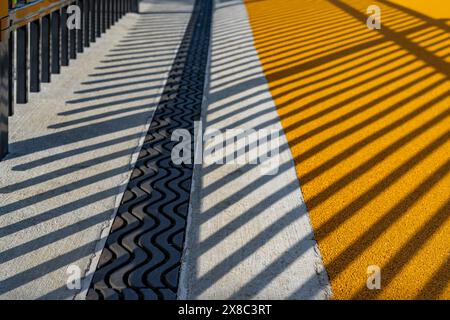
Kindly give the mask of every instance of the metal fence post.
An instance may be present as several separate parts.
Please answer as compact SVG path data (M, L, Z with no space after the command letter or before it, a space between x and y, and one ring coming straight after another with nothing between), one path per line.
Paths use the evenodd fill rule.
M0 42L0 159L6 155L8 151L8 127L9 105L9 86L8 88L9 80L9 61L8 42L2 34Z
M105 33L106 32L107 14L107 9L106 4L107 0L101 0L101 12L102 10L101 19L101 33Z
M77 58L77 34L78 30L76 28L72 28L68 31L69 33L69 59L73 60Z
M10 49L9 47L10 43L9 39L10 35L9 26L9 19L8 14L9 6L4 6L0 8L0 159L4 157L8 152L8 118L10 110L10 70Z
M42 46L41 51L41 82L45 83L49 83L51 81L50 62L50 27L51 21L49 13L48 15L42 17L42 22L41 29L42 33L41 35L42 39L41 46Z
M101 0L97 0L95 1L96 9L96 36L97 38L101 36Z
M112 6L111 5L111 1L109 0L105 0L106 2L105 6L106 22L106 27L108 30L111 26L111 10Z
M40 92L40 55L41 23L39 19L34 21L30 25L30 92Z
M139 9L139 1L137 0L131 0L132 2L131 11L135 13L138 13Z
M35 1L23 0L18 1L10 0L0 0L2 4L0 8L0 161L8 152L8 117L13 115L14 99L18 103L28 103L28 92L39 92L41 88L41 83L50 83L51 75L60 73L62 66L68 66L71 59L76 59L77 53L81 52L105 32L109 27L130 10L132 2L128 0L56 0ZM81 26L77 25L77 29L72 28L67 25L69 17L68 7L74 4L79 5L81 12ZM14 80L14 69L16 76Z
M84 9L85 11L84 4L84 0L77 0L76 4L77 4L80 9L80 11L81 17L80 15L81 28L77 30L77 52L79 53L83 53L84 49L83 36L83 32L85 27L84 22L85 18Z
M91 0L89 1L90 13L90 40L92 43L96 42L96 5L95 0Z
M84 30L84 47L90 47L90 0L83 0L83 10L84 22L83 26Z
M61 9L61 66L68 66L69 64L69 30L67 26L68 16L67 10L68 6L66 6Z
M8 85L9 89L9 116L12 116L14 113L14 76L13 72L14 54L15 41L14 40L14 33L15 32L11 31L8 33L9 37L9 81Z
M117 22L120 18L120 0L115 0L116 4L116 20Z
M51 45L52 49L51 62L51 70L53 74L60 74L60 44L61 26L60 13L59 9L51 12Z
M27 59L28 53L28 26L26 25L17 29L16 33L17 33L16 61L16 83L17 87L16 96L16 103L20 104L24 104L28 102L28 63Z
M15 97L14 90L14 69L13 71L14 59L15 37L15 32L10 29L10 30L7 34L9 37L9 51L8 49L9 57L9 63L8 67L9 75L9 81L8 83L9 93L8 97L9 101L9 116L12 116L14 113L14 101ZM8 8L12 8L12 0L8 0Z
M111 25L112 27L115 23L115 0L110 0L110 13Z

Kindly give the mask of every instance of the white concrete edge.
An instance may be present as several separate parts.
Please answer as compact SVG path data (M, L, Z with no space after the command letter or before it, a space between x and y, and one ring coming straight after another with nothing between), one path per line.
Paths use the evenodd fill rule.
M317 276L318 281L321 285L323 289L322 290L323 296L327 299L331 299L333 294L328 274L326 270L320 250L314 233L314 229L312 225L309 212L304 199L302 188L300 180L296 176L298 184L301 202L305 204L305 213L308 219L309 228L312 234L312 239L310 239L314 241L314 254L315 258L314 265L314 270ZM284 128L281 123L281 120L279 119L280 124L280 128L281 132L280 137L285 140L284 143L289 147L287 151L290 156L290 162L292 162L292 168L295 168L296 166L292 153ZM246 12L247 18L248 23L250 24L248 13L247 9L243 0L238 0L243 3ZM272 97L267 79L266 80L266 85L267 89ZM252 34L252 43L254 47L253 32ZM262 70L264 70L262 66L260 61L259 61ZM273 105L276 107L275 101L273 101ZM279 115L277 111L278 117L279 118ZM264 77L265 75L263 71Z
M194 166L193 176L192 178L190 200L188 211L187 222L185 234L185 239L181 261L177 299L180 300L187 300L189 287L188 284L188 273L185 261L189 261L190 251L188 247L188 242L189 232L192 221L192 212L199 209L200 201L200 190L196 186L200 186L201 180L200 172L201 166ZM333 294L328 274L324 265L322 256L313 232L312 240L315 242L314 249L314 253L316 260L314 264L314 269L317 275L319 283L323 286L323 296L330 300ZM214 21L216 5L216 0L213 0L213 14L211 26L211 35L208 56L207 68L201 114L201 128L204 129L209 92L209 87L211 74L210 69L212 54L212 44ZM201 146L201 139L197 139L194 156L194 165L196 162L198 151ZM308 220L310 230L314 230L311 223L309 212L306 207L306 213ZM300 181L298 181L301 201L305 203L301 186ZM284 137L286 137L283 126L280 126ZM290 147L288 151L291 155L291 160L293 163L293 158ZM245 6L247 18L248 21L248 13ZM197 138L199 133L197 131L195 134ZM243 1L241 0L242 4L245 5ZM293 166L295 169L295 162Z
M297 179L301 201L301 202L305 204L305 213L308 219L309 228L312 233L312 239L310 239L314 241L314 254L315 258L314 265L314 270L317 276L317 281L321 284L322 288L322 292L325 299L331 299L333 294L328 274L326 270L320 250L316 239L315 238L314 229L311 223L310 215L304 199L302 188L300 180L296 177ZM280 135L285 141L285 145L289 146L289 142L288 142L284 128L281 124L281 120L279 119L280 124L280 128L282 132ZM290 146L287 151L289 153L293 168L296 167L294 159ZM247 16L247 20L251 28L247 9L243 0L239 0L243 5ZM270 91L268 82L266 81L267 89L272 97L272 93ZM252 42L253 46L255 45L252 32ZM259 59L258 59L262 70L264 70ZM275 101L273 101L273 105L276 107Z
M196 141L194 153L194 163L193 172L191 180L191 189L188 209L184 243L179 274L177 300L187 300L188 294L188 273L185 261L189 261L190 251L188 245L189 231L191 228L193 211L198 211L200 203L201 169L201 165L197 165L199 150L202 150L203 139L201 139L201 135L203 135L203 129L206 122L206 113L209 100L209 90L211 74L212 43L214 20L214 16L216 1L212 0L213 4L212 11L212 16L210 28L210 35L207 59L205 79L201 109L200 120L201 125L195 133L194 141ZM201 153L199 157L203 157Z
M113 209L113 212L108 220L103 223L100 232L95 249L89 260L87 268L84 271L84 276L81 281L82 285L80 291L74 295L73 300L85 300L102 252L106 243L108 236L110 233L114 220L116 216L133 171L151 124L165 88L169 77L167 77L158 91L159 97L154 110L148 118L146 123L142 130L137 146L131 155L127 177L118 187L119 190L115 199L115 205ZM173 51L175 59L182 41L178 45ZM172 65L168 66L168 72L170 72ZM139 16L139 14L131 13L133 15Z

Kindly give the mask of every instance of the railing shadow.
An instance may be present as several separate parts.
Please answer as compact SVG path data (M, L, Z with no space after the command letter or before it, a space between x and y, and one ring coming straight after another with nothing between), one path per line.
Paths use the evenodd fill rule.
M444 246L448 241L448 191L449 117L449 56L450 38L447 24L385 0L377 1L335 0L297 4L269 0L256 3L246 2L257 50L296 164L297 173L318 243L337 298L441 298L449 279L447 269L450 253ZM239 119L226 127L236 128L261 119L271 111L257 108L267 101L263 91L249 90L237 93L236 88L256 88L257 78L250 51L245 48L245 35L226 28L239 30L242 22L232 18L215 28L212 64L212 79L209 97L218 105L208 110L209 125L223 125L229 117ZM280 226L271 225L248 242L241 243L232 253L196 280L195 295L201 296L248 259L269 239L275 237L283 228L286 217L279 219ZM201 249L193 250L194 260L205 259L207 252L219 249L231 233L251 224L252 219L263 212L260 208L283 198L284 191L274 190L273 195L253 206L206 238L198 238L193 242ZM242 283L232 298L255 298L306 251L300 240L247 283ZM201 213L201 225L215 220L234 204L244 200L271 180L265 177L247 183L227 195L218 206ZM382 267L384 291L366 289L366 267L377 263ZM365 10L370 3L382 7L383 23L381 31L367 29ZM203 198L223 192L233 185L228 177L203 187ZM404 281L406 268L411 277L430 278L412 291L391 291ZM313 298L318 293L310 290L315 279L311 278L290 295L291 300L299 296ZM430 260L423 257L429 256L435 244L442 250ZM218 166L211 166L202 171L203 175L213 175ZM278 119L259 121L260 128L269 126ZM245 109L235 108L238 103L246 105ZM287 166L281 165L278 172L283 173Z
M143 55L135 54L135 42L118 42L110 52L103 57L99 67L112 71L99 74L94 69L83 79L75 80L74 93L65 103L66 109L58 108L59 122L49 125L47 134L11 143L12 152L2 166L7 165L15 182L2 185L0 189L2 199L9 199L14 192L14 200L1 201L0 214L2 222L0 228L0 237L5 244L0 253L0 263L5 273L0 282L0 295L17 295L21 298L34 297L38 292L27 295L24 290L45 275L53 273L64 279L65 268L74 263L79 263L94 255L99 240L86 243L82 239L89 236L91 230L99 230L110 220L115 208L114 200L121 191L123 181L130 171L130 160L144 131L146 122L154 111L168 71L184 28L184 24L167 14L140 15L133 26L147 33L149 41L154 41L156 47ZM53 292L48 293L40 298L68 298L77 293L63 286ZM173 36L164 35L165 29L153 27L156 22L171 28L173 22ZM123 50L125 59L108 59L108 55L119 49ZM29 268L26 260L40 252L39 263ZM136 70L125 64L126 59L133 59L133 64L143 70ZM105 182L112 180L118 182L115 187ZM23 267L11 270L22 261ZM69 241L73 244L64 247L60 245ZM135 32L130 30L121 40ZM90 209L90 214L79 214Z

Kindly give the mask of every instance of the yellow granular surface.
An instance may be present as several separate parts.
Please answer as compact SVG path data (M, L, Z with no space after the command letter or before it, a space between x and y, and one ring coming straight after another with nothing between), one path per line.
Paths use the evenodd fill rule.
M333 0L245 0L257 50L295 160L297 173L316 237L331 283L335 299L450 299L450 83L449 78L450 44L449 19L450 1L440 0L415 1ZM366 285L368 277L367 270L372 264L381 267L381 289L369 290ZM381 8L381 30L369 30L366 24L370 4Z

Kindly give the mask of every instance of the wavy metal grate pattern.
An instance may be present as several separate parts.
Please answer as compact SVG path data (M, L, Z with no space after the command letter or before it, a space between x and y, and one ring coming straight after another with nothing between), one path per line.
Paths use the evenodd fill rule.
M194 135L194 121L200 120L201 108L209 48L212 13L212 0L197 0L183 39L169 75L162 97L148 131L146 138L103 251L86 299L176 299L181 255L183 247L193 169L192 165L175 166L171 160L171 150L177 142L171 141L172 132L177 129L187 129Z

